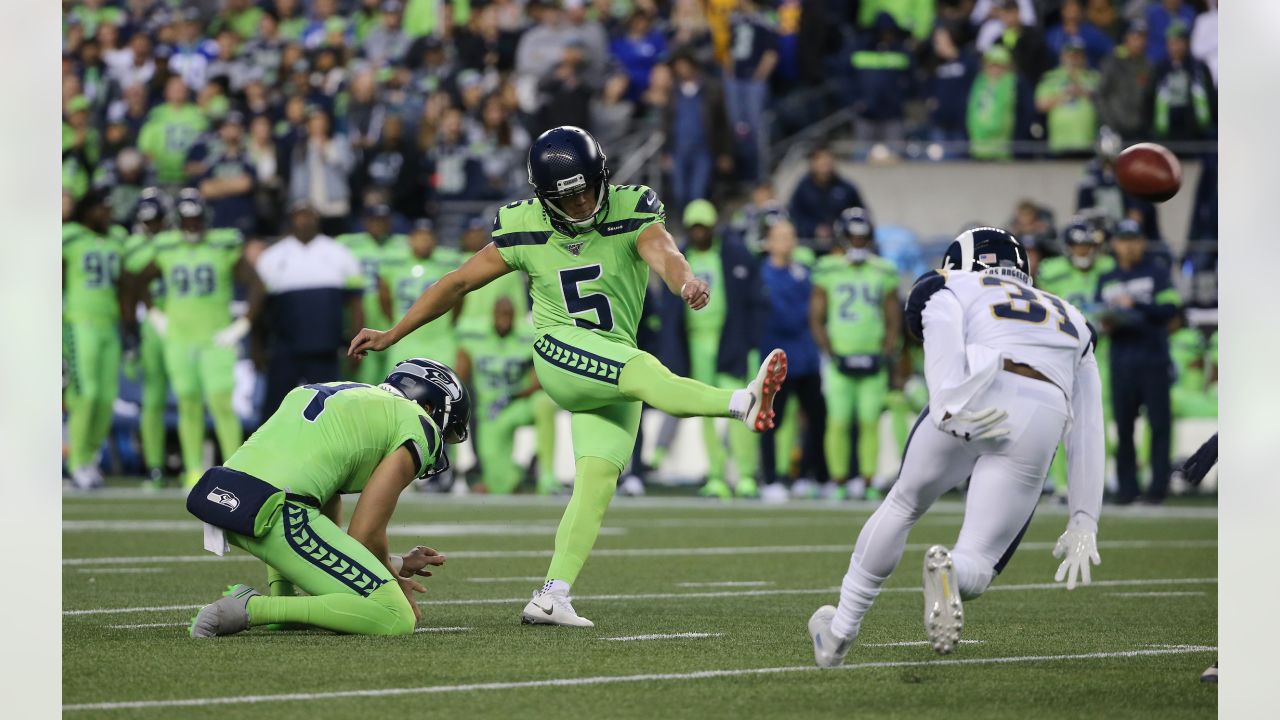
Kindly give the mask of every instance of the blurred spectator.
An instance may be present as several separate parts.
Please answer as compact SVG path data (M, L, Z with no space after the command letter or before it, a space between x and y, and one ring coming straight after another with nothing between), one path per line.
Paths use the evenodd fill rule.
M930 141L942 143L961 143L967 139L966 131L969 99L977 72L978 60L972 48L957 43L948 27L940 25L933 32L929 49L931 68L930 72L927 104L930 111ZM943 153L949 157L963 153L946 146ZM1007 51L1000 50L1005 54L1007 67Z
M274 86L279 79L281 62L286 41L282 35L278 15L271 13L264 13L260 18L257 32L243 37L249 38L242 51L243 56L255 73L255 78L270 86Z
M606 79L601 94L591 102L591 131L603 147L611 147L626 134L635 111L635 104L627 99L629 80L624 73L615 73Z
M355 31L349 25L345 18L338 14L337 0L311 0L311 12L306 24L301 33L300 39L304 47L308 49L316 49L328 44L331 38L339 40L343 45L350 35L352 39Z
M210 228L235 228L248 238L253 236L256 224L256 209L255 205L256 175L244 142L244 117L238 112L232 111L222 121L218 130L218 150L207 159L203 176L199 180L198 187L207 202L212 216Z
M1068 41L1074 39L1083 43L1090 68L1098 68L1103 60L1109 56L1113 47L1113 42L1103 31L1093 25L1085 19L1081 0L1063 0L1061 8L1061 18L1058 24L1048 29L1045 38L1049 51L1059 56Z
M309 22L303 10L302 0L275 0L276 11L279 19L279 34L285 40L291 42L301 42L303 33Z
M1144 14L1151 38L1163 38L1175 23L1179 23L1188 30L1195 24L1195 11L1183 0L1149 0ZM1147 56L1154 66L1169 58L1169 52L1166 44L1158 42L1149 42L1147 46Z
M210 32L218 33L224 30L230 30L241 38L250 38L257 32L262 16L266 13L260 8L255 6L254 0L224 0L221 8L211 21L209 27Z
M1016 207L1014 214L1009 223L1009 231L1027 245L1044 245L1049 241L1053 239L1056 233L1051 212L1030 199L1022 199Z
M768 137L768 128L765 123L764 115L768 100L768 82L778 62L777 36L757 8L754 0L740 0L738 7L731 17L731 29L733 36L731 63L727 72L725 92L728 104L728 113L737 145L739 174L744 178L763 179L769 171L763 155Z
M256 270L267 291L266 322L262 326L268 332L266 384L261 417L267 417L277 409L286 394L298 385L340 380L339 361L348 341L364 325L362 295L365 279L359 262L347 248L320 232L320 218L304 198L292 202L290 208L290 226L292 234L267 247L256 261ZM344 315L349 323L344 327Z
M779 220L770 226L766 242L767 258L760 267L761 278L767 299L766 314L760 339L761 355L779 347L787 353L789 378L774 398L776 425L761 436L762 468L767 486L778 482L778 450L776 440L785 423L787 401L794 395L806 419L806 431L803 436L803 457L811 474L804 478L824 485L829 479L823 443L826 426L826 403L822 393L818 349L808 322L812 284L811 269L793 260L797 244L795 227L787 220ZM762 490L762 498L769 500L786 499L777 487ZM791 434L788 427L783 436Z
M1129 218L1143 222L1144 230L1148 237L1159 237L1158 229L1155 225L1155 210L1154 205L1129 195L1120 188L1115 175L1115 160L1124 145L1122 139L1109 129L1104 129L1099 136L1096 156L1087 165L1082 179L1077 187L1076 212L1101 220L1109 233L1122 219Z
M525 129L513 120L501 96L494 94L484 98L480 112L480 121L473 127L469 144L470 150L480 161L487 185L484 195L497 199L505 199L520 193L527 185L526 157L531 138Z
M1078 39L1072 38L1067 41L1061 56L1061 64L1043 77L1037 86L1035 96L1037 110L1047 114L1047 145L1052 154L1077 154L1090 151L1097 136L1097 114L1093 99L1099 84L1098 74L1087 67L1084 44Z
M81 44L78 55L77 72L81 86L81 95L88 100L95 115L106 105L110 94L110 77L106 63L102 59L101 47L96 39L90 39Z
M125 86L120 97L108 107L107 117L109 122L122 125L127 131L123 142L129 145L136 145L140 131L145 123L149 112L145 87L139 84Z
M887 12L878 14L870 33L870 42L853 53L851 60L853 82L850 95L856 99L853 104L855 112L855 137L859 143L899 143L905 138L904 115L904 102L909 99L912 67L911 56L907 51L902 31Z
M407 0L405 10L405 31L411 38L417 38L422 36L447 34L449 27L465 24L466 16L471 6L481 4L454 0Z
M1145 22L1135 20L1126 31L1123 42L1103 64L1098 89L1098 108L1101 121L1125 139L1139 139L1146 136L1149 128L1148 117L1151 100L1152 66L1145 53L1147 38Z
M166 82L164 88L165 103L155 106L149 113L146 122L139 132L138 147L148 158L156 174L157 183L174 187L185 181L184 165L188 151L208 126L208 122L200 109L188 102L188 90L182 79L173 75Z
M64 155L70 153L77 155L87 168L96 164L101 156L101 145L102 141L99 131L91 124L90 111L90 101L83 96L75 96L66 106L66 116L62 125L62 151Z
M790 219L798 236L807 243L816 243L823 251L828 247L833 237L832 224L844 209L850 207L867 207L854 184L838 175L835 170L835 158L831 151L823 146L811 152L809 163L809 172L802 178L792 194L789 204Z
M152 46L150 37L144 32L136 32L131 36L127 47L113 58L108 58L109 72L118 85L125 88L138 84L147 84L155 73L155 64L151 56Z
M593 92L583 75L583 53L575 44L564 48L563 57L551 75L539 83L539 108L533 133L538 134L551 128L564 125L585 127L590 125L590 109Z
M467 26L455 29L453 41L458 62L461 67L485 71L509 72L514 66L518 34L501 28L498 23L498 11L493 3L474 10Z
M1211 73L1215 87L1218 85L1218 19L1217 0L1207 0L1209 10L1196 17L1193 31L1191 35L1191 52L1196 59L1204 63Z
M588 15L586 0L563 0L564 16L570 38L581 48L584 58L584 72L589 83L594 87L599 87L603 82L610 51L609 36L599 19Z
M288 198L290 205L305 200L320 217L320 228L325 235L336 236L346 231L348 214L352 211L348 175L355 164L350 146L344 136L333 132L329 115L324 110L316 109L307 114L305 133L294 146L292 154Z
M671 13L669 45L673 53L682 52L690 54L699 65L708 66L714 64L714 57L709 24L703 9L701 0L675 0Z
M472 154L463 129L463 115L459 110L451 108L444 111L435 145L431 149L430 156L434 166L434 190L441 200L453 199L470 200L500 197L487 186L480 161Z
M422 182L421 157L405 130L404 122L399 115L387 115L377 144L364 150L362 160L353 180L359 198L365 197L372 191L377 191L396 214L404 218L415 219L422 217L425 211L425 197L428 191Z
M111 209L113 223L130 227L135 207L143 189L150 185L143 156L135 148L124 148L116 156L100 165L94 174L93 185L107 191L107 203Z
M967 115L967 125L971 156L977 159L990 160L1005 160L1011 158L1011 142L1014 137L1017 105L1018 79L1010 67L1011 58L1008 50L1001 46L994 46L984 53L982 71L975 80L968 98Z
M868 29L876 27L880 21L877 17L881 14L888 14L896 25L916 41L921 42L928 38L935 26L936 0L862 0L858 5L858 24L861 28Z
M249 59L240 53L240 40L234 31L228 29L219 33L216 38L217 54L210 63L206 72L208 78L211 82L223 77L228 89L233 93L241 93L246 85L253 79L257 72L249 63Z
M377 88L374 71L366 69L353 77L350 86L350 94L346 110L345 129L348 140L355 151L361 152L377 143L386 117L385 107L380 103L376 95Z
M973 11L973 17L988 17L979 13L985 9L991 16L982 24L977 37L977 49L982 52L998 44L1010 51L1013 64L1019 75L1034 85L1052 65L1052 59L1042 33L1035 25L1035 16L1030 0L979 0Z
M366 32L361 45L364 57L375 67L400 61L408 52L411 40L402 29L403 13L403 5L401 0L385 0L381 5L379 21Z
M573 37L573 31L564 25L561 10L556 6L547 6L542 11L538 21L521 36L516 48L515 67L517 90L521 109L527 113L534 113L538 110L539 84L542 79L551 75L562 63L565 51Z
M732 166L732 141L724 108L724 96L717 82L705 74L695 63L689 54L681 53L674 57L671 64L674 86L664 122L664 131L667 141L666 149L671 157L671 192L673 208L680 212L693 199L710 197L713 172L717 165L723 170Z
M169 60L169 66L173 72L179 75L187 86L197 92L203 89L208 79L207 71L210 63L219 50L215 41L203 37L199 19L200 11L192 6L178 11L182 15L177 27L176 42L173 53Z
M1152 112L1152 126L1155 137L1168 141L1185 141L1209 139L1215 136L1217 94L1208 67L1190 55L1187 26L1175 22L1168 28L1166 42L1168 57L1156 67L1154 75L1154 106Z
M1102 31L1112 41L1120 40L1123 26L1123 21L1112 0L1086 0L1084 16L1088 22Z
M756 184L751 190L747 204L740 207L731 224L731 232L740 237L750 252L754 254L764 254L765 237L770 221L786 218L786 212L782 203L776 198L771 182L762 182Z
M648 87L650 75L654 66L665 58L666 50L666 40L663 34L652 27L652 20L646 12L636 11L628 19L625 32L614 39L610 48L614 58L620 64L630 81L627 97L633 102L638 102Z
M263 234L272 235L276 234L276 216L280 201L281 182L279 175L279 160L276 147L273 140L270 119L265 115L257 115L250 121L249 138L246 144L246 153L248 161L252 166L257 183L256 205L258 224L256 235Z
M119 25L124 23L124 14L120 8L108 4L106 0L81 0L77 3L73 3L67 14L67 22L74 22L80 26L86 36L92 36L97 32L99 25L106 23Z

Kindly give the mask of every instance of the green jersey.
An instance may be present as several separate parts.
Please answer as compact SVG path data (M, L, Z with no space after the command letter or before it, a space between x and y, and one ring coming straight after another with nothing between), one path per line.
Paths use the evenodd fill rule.
M695 311L690 308L685 308L687 330L690 336L703 334L718 340L725 321L727 310L726 300L723 290L723 264L720 254L720 243L717 239L708 250L700 251L690 247L685 254L692 271L697 278L707 283L710 289L710 298L708 304L700 310Z
M496 332L483 336L469 337L462 343L471 360L472 376L471 385L476 394L478 405L486 406L496 400L510 397L528 387L533 358L532 338L527 332L523 333L513 330L505 336L499 336Z
M437 248L429 258L419 258L411 253L387 262L382 267L382 277L389 287L394 311L398 317L402 317L427 288L439 281L445 274L457 268L460 263L456 252L445 248ZM447 313L414 331L415 336L429 336L433 338L453 338L453 329L451 313Z
M1176 370L1176 384L1183 387L1198 389L1204 388L1204 362L1207 346L1205 339L1201 332L1193 328L1183 327L1171 334L1169 338L1170 356Z
M100 235L82 224L72 222L62 226L62 258L64 269L63 296L63 314L66 321L77 322L115 323L119 321L118 285L121 259L124 251L125 231L114 224L105 235Z
M168 318L168 337L186 342L208 342L215 333L229 325L232 320L230 305L232 298L234 269L242 254L243 239L239 231L232 229L207 230L198 242L187 242L177 229L160 233L155 240L155 263L164 279L167 292L165 311Z
M636 241L641 232L651 225L665 222L665 209L654 190L642 185L610 186L606 218L589 231L570 237L553 228L537 199L530 199L509 204L498 211L492 235L494 244L509 267L528 274L533 305L534 330L538 334L557 327L580 327L627 346L636 347L636 333L650 270L637 251Z
M152 109L139 133L137 145L142 152L150 157L157 174L157 180L162 184L179 184L185 180L184 167L188 151L198 138L208 127L208 122L201 110L196 105L188 104L178 107L165 103Z
M124 250L123 267L125 271L134 274L139 274L156 259L156 240L159 234L153 237L142 233L135 233L126 239ZM165 289L163 277L158 277L149 284L150 295L154 307L163 310Z
M1089 270L1081 270L1075 267L1067 257L1059 257L1044 259L1039 266L1036 284L1044 290L1065 300L1078 309L1089 319L1093 319L1096 293L1099 277L1115 268L1115 261L1111 256L1098 254Z
M882 353L885 335L884 298L896 292L899 280L896 268L891 262L872 254L865 262L853 263L837 256L827 256L819 260L812 281L827 293L827 310L826 325L833 352L838 355L866 355Z
M457 327L459 336L473 337L493 335L493 308L499 298L507 298L512 302L515 312L516 328L527 326L528 298L523 279L517 273L509 273L472 292L468 293L459 316Z
M339 493L359 493L382 460L402 446L407 446L417 462L419 477L436 464L442 445L438 429L420 405L372 386L356 383L333 382L302 386L290 391L274 414L225 462L226 467L256 476L274 486L324 502Z
M393 319L385 317L381 307L379 296L379 280L384 268L407 259L410 255L406 237L402 235L392 235L380 242L371 235L367 232L339 235L336 240L349 249L361 264L365 280L364 297L365 324L370 327L388 327Z

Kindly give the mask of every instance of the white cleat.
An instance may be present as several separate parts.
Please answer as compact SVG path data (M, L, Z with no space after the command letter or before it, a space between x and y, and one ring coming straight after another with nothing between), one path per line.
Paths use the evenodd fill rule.
M753 432L763 432L775 426L773 403L774 397L781 387L787 373L787 357L782 349L775 349L766 356L759 369L757 375L746 388L751 398L751 402L746 411L739 417Z
M646 489L644 483L639 476L633 474L629 474L623 478L619 486L618 491L622 496L633 497L641 497L645 495Z
M534 594L532 599L525 607L521 615L521 624L544 624L574 627L594 627L594 623L590 620L579 616L574 609L567 592L549 591L539 591Z
M193 619L188 629L191 638L204 638L236 634L249 628L249 616L247 610L247 602L253 597L261 595L248 585L238 584L229 587L217 601L203 607Z
M815 660L818 666L826 668L838 667L843 664L846 655L854 642L855 638L843 639L834 635L831 630L831 624L837 609L830 605L824 605L814 612L808 622L809 635L813 643Z
M80 490L91 490L98 487L97 480L90 466L80 467L73 469L71 473L71 479L74 486Z
M790 494L787 488L780 482L775 482L766 485L760 489L760 497L763 503L768 504L785 504L790 498Z
M950 552L945 546L935 545L927 550L923 567L924 623L929 642L935 652L942 655L952 652L958 644L963 627L963 609Z

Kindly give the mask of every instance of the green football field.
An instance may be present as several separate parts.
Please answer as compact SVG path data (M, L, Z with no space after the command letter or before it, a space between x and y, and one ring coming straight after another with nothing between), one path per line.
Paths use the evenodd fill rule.
M68 718L205 718L504 717L598 718L809 717L909 718L1206 717L1216 715L1217 688L1198 683L1199 672L1217 658L1217 507L1200 503L1157 508L1104 509L1094 586L1068 592L1051 582L1057 563L1049 553L1066 520L1064 510L1043 503L1012 562L983 597L967 604L964 642L953 655L938 658L924 643L919 585L922 551L932 543L953 543L963 516L959 496L947 496L914 529L905 559L870 613L844 669L816 669L805 621L820 604L833 603L867 505L716 503L688 498L616 499L594 553L574 588L576 609L597 624L593 630L519 625L519 612L545 572L564 499L450 497L409 494L403 500L391 528L393 551L427 543L450 557L427 585L422 621L414 636L385 639L339 636L319 631L251 632L195 642L185 628L194 611L236 581L264 587L264 567L238 550L222 560L202 551L199 527L185 512L180 492L107 491L91 496L67 494L63 508L63 710Z

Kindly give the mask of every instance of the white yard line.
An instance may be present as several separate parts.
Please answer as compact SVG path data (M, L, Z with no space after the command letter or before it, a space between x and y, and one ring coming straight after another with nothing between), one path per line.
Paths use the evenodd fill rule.
M189 623L180 623L159 623L127 624L109 625L108 628L113 629L142 629L172 627L188 627ZM415 633L442 633L465 632L471 630L471 627L460 627L421 627L414 630Z
M800 672L823 671L814 665L696 671L683 673L662 673L546 679L542 680L428 686L416 688L392 688L264 695L245 695L165 700L148 700L88 703L63 705L63 712L95 710L143 709L267 703L271 702L310 701L360 697L380 697L453 693L464 693L556 687L594 686L623 683L650 682L673 682L756 675L773 675ZM918 667L933 667L1115 659L1167 655L1217 652L1215 646L1181 646L1183 647L1071 654L944 659L855 663L843 666L842 670Z
M1207 593L1198 591L1173 591L1169 592L1120 592L1108 593L1111 595L1123 597L1172 597L1195 596L1203 596Z
M504 583L527 582L541 582L545 580L545 576L541 575L537 576L524 576L502 577L481 577L467 578L465 581L475 583Z
M931 643L925 639L918 641L906 641L883 643L872 643L858 644L862 647L897 647L920 646L927 646ZM963 639L958 641L961 644L980 644L985 641L979 640Z
M503 522L481 523L443 523L402 523L389 526L386 533L391 536L433 537L510 536L552 536L558 527L553 523L509 523ZM180 520L64 520L61 527L64 533L90 532L95 533L196 533L202 528L200 522ZM599 534L607 536L624 535L628 530L620 527L602 527Z
M603 548L592 550L592 557L667 557L775 554L852 553L853 545L833 545L738 546L678 548ZM253 557L239 552L221 558L212 554L190 555L106 557L96 558L63 558L63 565L78 565L174 563L217 561L258 561ZM1193 549L1218 547L1217 540L1120 540L1099 542L1100 550L1167 548ZM532 550L445 550L445 554L450 558L465 559L492 559L549 558L553 553L552 549ZM1054 542L1024 542L1019 546L1019 550L1048 550L1054 547ZM915 543L906 546L906 550L912 552L928 549L933 543ZM199 538L193 535L193 546Z
M719 582L685 582L677 583L677 587L759 587L772 585L776 583L768 581L723 581Z
M573 595L574 601L598 601L674 600L732 597L826 594L835 594L839 592L838 586L825 588L733 590L681 593L606 594L596 595ZM1092 587L1123 587L1140 586L1217 584L1217 578L1170 578L1162 579L1101 580L1092 582ZM171 605L165 606L63 610L63 616L117 614L185 610L202 607L202 605ZM521 603L528 601L528 596L509 598L479 598L419 601L420 606L455 606ZM1065 583L1042 583L998 585L990 587L986 592L1040 590L1065 590ZM920 589L915 586L884 588L881 593L919 593Z
M451 633L466 632L472 630L472 627L464 626L455 626L453 627L422 627L414 629L414 633Z
M167 572L164 568L153 568L125 567L123 568L78 568L77 573L106 574L136 574L159 573Z
M641 641L671 639L690 639L701 638L720 637L724 633L712 633L687 632L683 633L655 634L599 638L600 640L609 641Z

